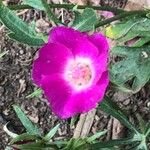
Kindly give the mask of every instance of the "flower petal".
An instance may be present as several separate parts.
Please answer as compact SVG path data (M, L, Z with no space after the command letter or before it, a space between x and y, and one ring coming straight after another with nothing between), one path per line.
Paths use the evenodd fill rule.
M97 33L94 34L90 36L88 36L88 39L98 48L99 52L99 57L98 55L97 59L93 60L94 61L93 64L96 70L95 75L97 79L96 80L100 78L103 72L107 70L108 60L108 56L109 56L108 52L109 46L107 42L107 38L101 34Z
M102 55L107 55L109 47L108 43L107 42L107 38L101 34L97 33L94 34L88 37L91 42L96 46L97 46L98 50L99 50L99 54Z
M72 89L71 88L59 74L55 74L52 76L46 76L42 78L42 88L44 91L44 93L47 97L50 104L50 106L53 112L61 118L65 118L65 116L68 116L67 111L66 109L64 112L64 107L66 104L72 92Z
M98 57L99 52L96 46L92 44L89 40L85 39L84 42L81 40L80 40L75 44L74 45L72 48L72 52L74 56L83 57L81 58L85 58L96 59L94 58Z
M51 43L47 44L46 44L40 49L39 54L39 58L34 61L33 66L32 77L36 84L40 85L40 83L42 75L50 75L54 73L63 73L65 66L66 62L67 64L68 59L71 59L73 57L72 53L69 49L64 46L60 44L56 44Z
M65 26L59 26L61 27L56 27L51 30L49 36L48 42L51 43L60 43L64 45L69 48L72 48L77 42L81 40L83 41L84 35L83 33L82 35L82 33L78 31L73 29L74 28L63 27Z
M73 91L71 88L60 75L46 76L42 78L42 88L44 91L50 103L51 109L52 107L53 112L61 118L68 118L75 115L79 113L83 113L88 111L91 109L96 107L97 103L101 101L103 97L109 82L108 77L108 72L104 72L101 79L100 79L98 84L88 89L78 93Z

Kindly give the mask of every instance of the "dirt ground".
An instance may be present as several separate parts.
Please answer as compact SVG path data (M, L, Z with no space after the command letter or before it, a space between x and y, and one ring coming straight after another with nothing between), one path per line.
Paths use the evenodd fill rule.
M7 29L0 27L0 52L7 51L9 52L0 60L0 138L1 136L0 145L0 150L4 150L4 149L9 142L9 138L2 129L5 124L9 122L8 126L10 130L14 132L19 134L24 132L24 129L12 109L12 104L18 104L23 109L30 119L40 127L42 132L45 133L49 131L53 127L59 123L61 124L60 128L58 132L54 138L58 140L59 139L68 139L73 136L77 136L76 130L79 125L80 119L77 123L70 127L70 120L61 120L56 117L51 111L43 95L37 98L26 98L26 96L33 92L37 88L32 84L31 76L32 62L38 48L33 48L16 42L12 40L7 37ZM137 121L135 114L139 113L147 123L150 118L150 85L146 85L140 92L134 95L129 94L121 92L116 90L110 86L108 92L109 96L121 106L127 113L131 121L136 123ZM105 139L117 138L119 137L126 136L126 129L115 119L98 109L93 111L89 116L92 115L93 121L87 133L83 134L83 136L87 135L91 135L101 130L107 129L108 131L107 136L106 134ZM37 24L37 31L48 33L52 25L48 23L43 13L36 11L30 10L18 15L28 22L31 22L31 20L35 19ZM56 14L57 13L61 12L56 10Z

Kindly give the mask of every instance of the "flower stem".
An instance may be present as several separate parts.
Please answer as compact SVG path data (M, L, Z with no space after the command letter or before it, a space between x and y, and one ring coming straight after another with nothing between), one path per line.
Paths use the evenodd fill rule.
M108 6L98 6L84 5L78 5L77 7L78 9L93 8L95 10L97 10L110 11L116 14L124 12L126 12L122 9L115 8ZM48 3L49 7L54 8L63 8L68 9L72 9L77 5L71 4L49 4ZM8 5L9 9L15 10L28 9L32 9L34 8L28 5L9 5L9 7Z
M137 16L135 15L141 16L145 15L149 12L148 11L142 10L137 10L133 11L130 11L121 13L111 18L101 21L100 22L96 24L96 28L100 27L101 26L105 25L117 20L131 16Z

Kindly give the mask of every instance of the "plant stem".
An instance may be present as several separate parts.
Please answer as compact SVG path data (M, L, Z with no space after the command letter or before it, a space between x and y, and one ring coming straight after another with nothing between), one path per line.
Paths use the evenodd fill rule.
M47 12L49 20L52 20L54 23L59 24L63 24L53 13L51 10L51 7L47 4L46 0L41 0L46 12Z
M96 28L100 27L101 26L105 25L117 20L131 16L137 15L142 16L140 15L145 15L149 12L145 10L126 11L125 11L122 9L115 8L108 6L99 6L83 5L78 5L77 7L78 9L93 8L95 10L110 11L116 14L117 15L113 17L102 21L98 21L100 22L96 24ZM77 5L71 4L48 4L50 8L59 8L72 9ZM31 9L32 9L34 8L28 5L9 5L8 8L14 10Z
M145 15L149 12L148 11L142 10L136 10L134 11L124 12L111 18L101 21L100 22L96 24L96 28L97 28L101 26L105 25L117 20L131 16L135 16L133 15L137 16L136 15L140 16Z
M124 12L126 12L122 9L115 8L108 6L98 6L84 5L78 5L77 7L78 9L93 8L95 10L97 10L110 11L116 14ZM47 4L52 8L62 8L69 9L73 9L73 7L77 6L73 4ZM9 5L9 7L8 5L9 9L15 10L28 9L32 9L34 8L28 5Z

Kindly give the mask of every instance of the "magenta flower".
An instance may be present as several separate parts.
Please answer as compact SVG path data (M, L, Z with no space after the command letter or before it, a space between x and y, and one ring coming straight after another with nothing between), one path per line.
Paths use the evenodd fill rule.
M109 81L108 76L107 66L108 52L108 45L106 39L102 34L96 33L90 36L68 27L56 27L51 30L49 37L48 43L43 46L39 51L39 55L37 59L33 63L33 70L32 74L34 82L41 88L42 88L50 104L52 111L61 118L68 118L77 114L86 112L95 107L96 107L97 103L101 101L104 95L107 86Z

